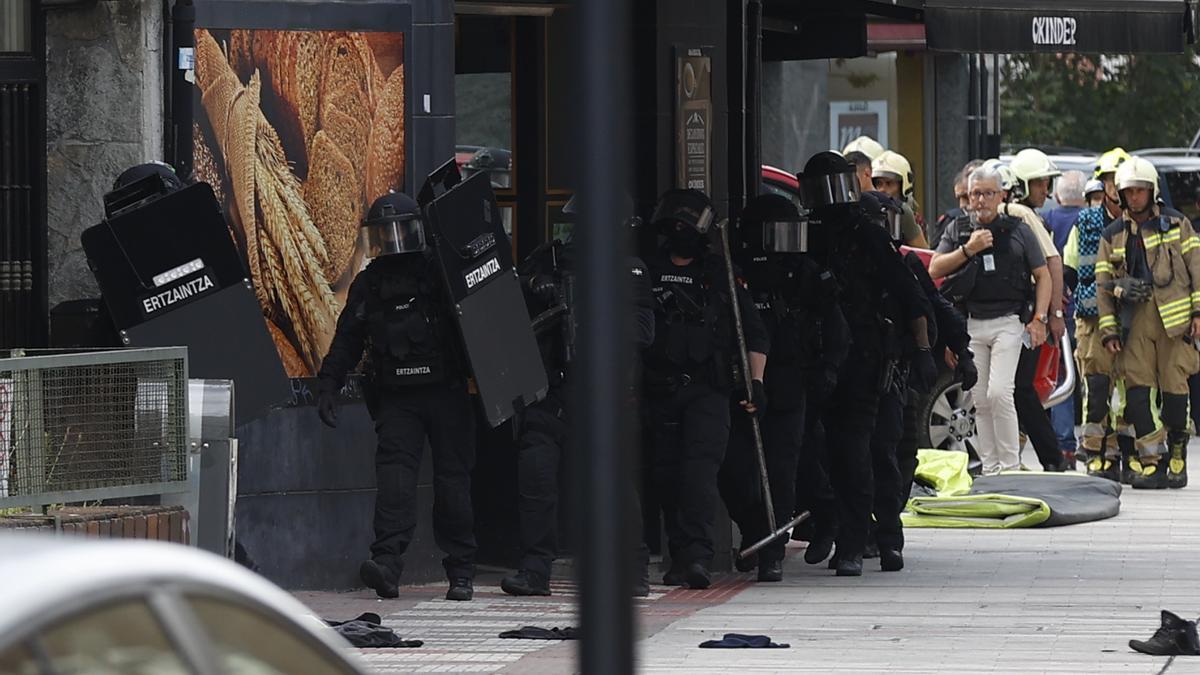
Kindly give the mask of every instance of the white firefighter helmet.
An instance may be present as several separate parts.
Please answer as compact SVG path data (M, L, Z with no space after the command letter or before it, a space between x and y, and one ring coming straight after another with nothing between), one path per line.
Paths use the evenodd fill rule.
M901 184L901 193L904 197L913 193L913 175L910 163L904 156L889 150L881 154L872 161L872 178L883 178L895 180Z

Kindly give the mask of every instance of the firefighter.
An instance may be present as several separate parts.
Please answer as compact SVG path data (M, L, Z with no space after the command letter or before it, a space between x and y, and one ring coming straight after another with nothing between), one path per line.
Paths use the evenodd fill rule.
M1130 157L1122 148L1116 148L1100 156L1093 178L1098 183L1103 202L1080 211L1064 251L1064 265L1075 270L1078 281L1075 292L1077 349L1076 356L1080 373L1086 384L1086 402L1080 446L1085 450L1088 474L1120 481L1121 453L1110 418L1110 403L1115 382L1113 357L1101 342L1099 307L1097 301L1096 266L1102 235L1107 224L1122 215L1115 180L1117 168Z
M1158 172L1149 161L1135 156L1122 163L1115 174L1122 212L1103 232L1096 268L1100 317L1098 325L1104 347L1116 357L1127 386L1126 419L1133 424L1140 471L1133 476L1132 485L1135 489L1183 488L1186 484L1188 378L1200 369L1200 359L1192 340L1200 335L1200 281L1200 242L1189 220L1181 213L1159 204ZM1157 386L1163 398L1161 416L1167 442L1164 454L1162 431L1157 429L1151 411L1151 388Z
M873 189L887 194L902 204L901 226L904 243L910 247L921 248L930 248L922 228L916 219L913 197L914 187L913 174L910 163L904 156L892 151L885 151L873 160L871 170Z

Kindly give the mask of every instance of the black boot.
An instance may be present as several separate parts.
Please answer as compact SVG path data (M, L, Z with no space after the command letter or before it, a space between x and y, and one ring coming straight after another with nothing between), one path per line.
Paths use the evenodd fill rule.
M757 578L758 582L781 582L783 577L782 561L777 560L775 561L763 561L759 563Z
M1186 487L1188 482L1186 463L1187 454L1188 434L1184 432L1177 435L1173 433L1169 441L1168 475L1167 482L1169 488L1178 489Z
M685 572L682 568L678 567L673 563L671 567L664 575L662 579L663 585L670 586L683 586L686 584L685 579Z
M360 567L360 576L364 584L376 591L379 598L398 598L398 573L389 567L374 560L366 560Z
M1147 654L1163 656L1190 655L1200 655L1200 640L1197 636L1196 622L1184 619L1166 610L1162 610L1160 626L1152 637L1147 641L1135 640L1129 640L1130 647L1136 651Z
M899 571L904 568L904 561L902 553L899 549L887 548L880 548L879 552L880 564L881 570L886 572Z
M1132 486L1135 489L1166 489L1168 485L1167 474L1167 466L1168 462L1164 460L1161 457L1157 463L1147 463L1143 461L1140 465L1142 471L1133 475Z
M861 576L863 573L863 559L861 555L838 557L836 567L836 576Z
M1098 453L1090 456L1087 462L1087 475L1094 477L1104 478L1115 482L1119 482L1121 478L1120 471L1120 463L1119 459L1108 458Z
M1135 451L1134 442L1133 438L1124 434L1118 434L1117 438L1118 446L1121 452L1123 468L1121 474L1121 483L1125 485L1132 485L1134 476L1142 472L1140 461Z
M834 543L834 539L831 535L821 534L812 539L804 553L804 561L809 564L813 565L818 564L830 556Z
M648 597L650 592L649 569L647 565L643 564L635 571L635 579L632 591L633 597Z
M707 589L711 584L711 576L705 565L699 562L693 562L687 568L684 574L685 585L691 589Z
M540 573L531 570L521 569L514 574L506 577L501 582L501 588L506 594L517 596L551 596L548 577Z
M747 573L759 567L759 557L758 552L745 557L740 556L740 550L738 555L735 559L735 568L738 572Z
M457 577L450 580L450 584L445 597L447 600L458 601L470 601L473 597L473 583L472 579L465 577Z

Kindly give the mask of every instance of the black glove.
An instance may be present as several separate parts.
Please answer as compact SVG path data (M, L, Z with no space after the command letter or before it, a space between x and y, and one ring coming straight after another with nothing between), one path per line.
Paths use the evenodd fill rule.
M317 412L322 422L330 428L336 428L338 423L338 415L336 405L336 389L332 386L328 386L323 384L319 390L317 402Z
M922 392L930 391L937 379L938 371L936 364L933 358L931 348L921 348L912 359L911 370L915 386Z
M974 388L978 381L979 375L972 353L968 350L964 350L964 352L958 355L956 374L960 381L963 390L967 391Z
M768 402L764 384L761 380L755 379L752 382L752 396L750 401L756 409L754 413L749 413L761 418L765 414Z
M1134 277L1123 277L1123 278L1103 284L1104 288L1112 293L1115 298L1127 302L1140 303L1150 300L1152 296L1152 287L1150 283Z
M544 274L537 274L532 277L529 282L529 287L532 293L541 300L551 303L558 302L558 288L552 276Z

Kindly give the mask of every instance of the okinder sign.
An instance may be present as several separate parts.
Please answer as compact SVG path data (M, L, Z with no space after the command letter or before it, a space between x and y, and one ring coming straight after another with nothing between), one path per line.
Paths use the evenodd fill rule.
M1077 26L1076 19L1068 17L1035 17L1032 21L1032 36L1034 45L1072 46L1076 44L1076 30Z
M0 497L8 497L8 482L10 470L10 464L9 459L12 446L12 415L14 402L13 383L12 378L0 378Z

